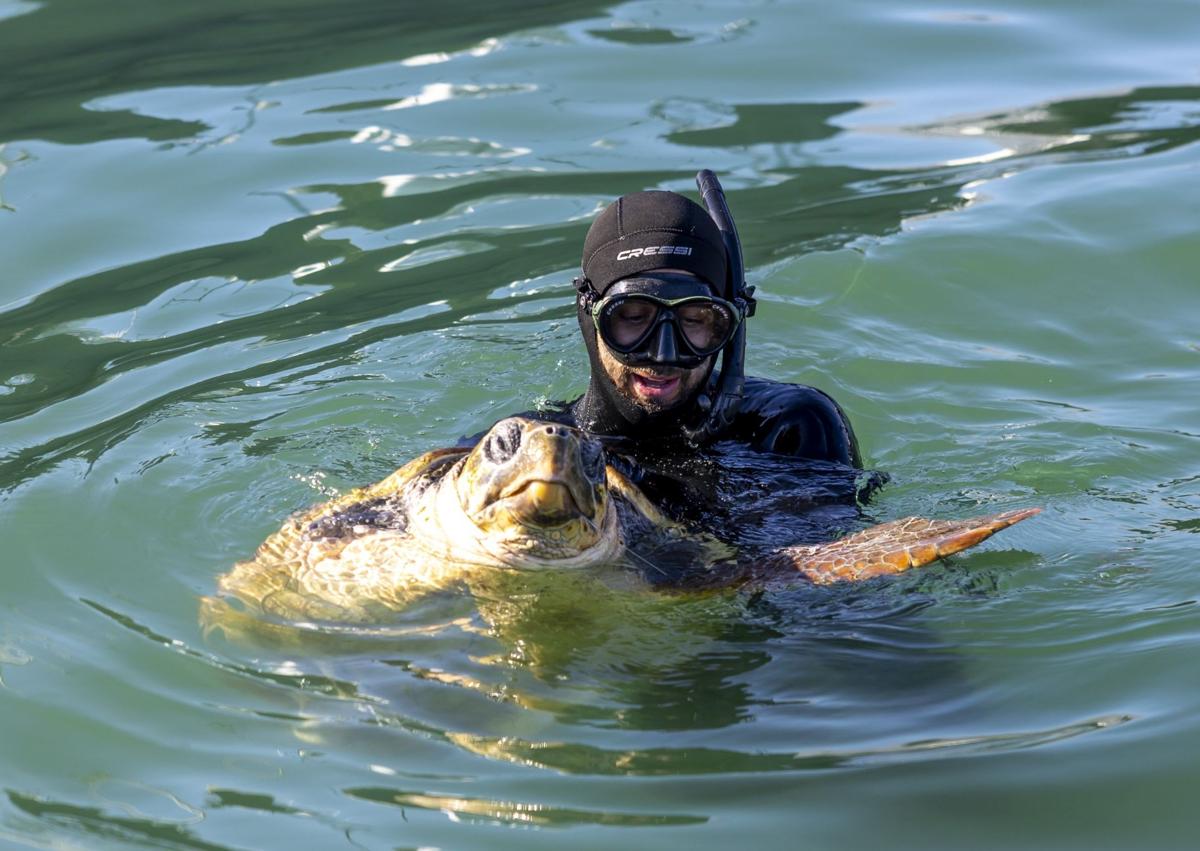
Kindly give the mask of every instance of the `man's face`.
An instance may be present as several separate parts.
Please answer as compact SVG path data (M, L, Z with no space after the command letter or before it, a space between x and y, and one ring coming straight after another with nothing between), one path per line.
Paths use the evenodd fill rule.
M690 398L706 379L710 369L710 360L690 369L665 366L627 366L616 359L602 339L597 339L600 360L608 376L619 392L642 408L650 412L664 411Z
M676 366L650 365L629 366L620 362L613 354L602 338L598 336L596 341L602 365L613 384L620 393L648 412L654 413L667 410L691 398L706 380L711 368L712 357L695 367L689 369ZM676 276L693 278L699 290L708 295L712 294L711 288L700 279L683 270L671 269L653 270L669 272Z

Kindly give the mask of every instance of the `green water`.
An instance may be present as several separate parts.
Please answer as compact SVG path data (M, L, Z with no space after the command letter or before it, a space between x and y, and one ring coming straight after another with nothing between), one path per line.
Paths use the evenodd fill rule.
M1200 5L1193 0L949 3L681 2L402 5L274 0L252 4L0 0L0 846L68 849L151 848L1195 848L1197 831L1200 472L1200 247ZM1041 504L1045 513L950 563L875 585L696 598L595 597L587 606L530 605L502 635L461 598L416 611L396 631L295 647L251 647L200 632L197 601L289 513L534 404L579 393L586 375L568 288L590 216L619 193L651 187L687 190L701 166L722 174L762 299L751 329L750 373L822 386L849 411L869 463L893 474L869 514L957 516Z

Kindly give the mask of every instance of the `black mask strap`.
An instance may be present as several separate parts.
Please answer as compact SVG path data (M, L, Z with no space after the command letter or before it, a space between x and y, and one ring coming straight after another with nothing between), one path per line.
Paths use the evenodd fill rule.
M573 284L578 295L579 303L590 313L591 309L600 297L589 279L584 276L578 276L573 279Z

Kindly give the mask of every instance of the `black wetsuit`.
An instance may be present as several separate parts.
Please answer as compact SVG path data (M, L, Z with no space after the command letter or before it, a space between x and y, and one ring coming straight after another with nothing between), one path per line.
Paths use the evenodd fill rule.
M745 380L743 400L732 428L718 436L718 441L729 440L744 444L754 450L861 468L861 459L853 429L844 412L830 396L810 386L750 377ZM586 396L571 403L521 415L562 423L589 431L587 418L581 415ZM596 434L599 438L611 440L614 447L631 448L640 436L618 434ZM655 451L662 451L663 445L658 441L649 441Z
M635 428L600 433L588 427L588 394L573 401L519 414L523 417L556 422L579 428L602 441L611 462L637 484L653 502L677 519L697 523L710 528L722 525L730 488L737 488L731 469L751 470L750 480L772 479L797 502L854 506L885 480L883 474L861 472L861 459L853 429L844 412L830 396L810 386L750 377L746 379L743 401L733 425L705 447L696 447L676 437L648 437Z
M744 443L755 450L819 461L827 461L857 468L863 466L854 433L847 416L831 397L813 387L750 377L746 379L743 400L731 431L722 438Z

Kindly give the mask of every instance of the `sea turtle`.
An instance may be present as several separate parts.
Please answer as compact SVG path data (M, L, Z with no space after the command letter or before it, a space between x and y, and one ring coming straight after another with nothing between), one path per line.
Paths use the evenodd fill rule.
M828 544L781 547L750 565L737 565L737 552L708 534L693 531L667 517L624 475L608 463L601 443L570 426L511 417L495 424L473 448L440 449L424 454L376 484L352 491L295 516L262 544L253 560L239 563L218 582L225 599L209 598L205 620L219 626L233 611L224 600L235 598L248 615L289 622L371 623L402 610L424 596L461 582L472 588L498 574L552 570L561 572L622 563L635 567L657 564L666 553L681 554L695 567L689 583L709 586L796 575L823 584L901 572L973 546L997 531L1039 512L1036 507L956 521L937 521L913 517L876 526Z

